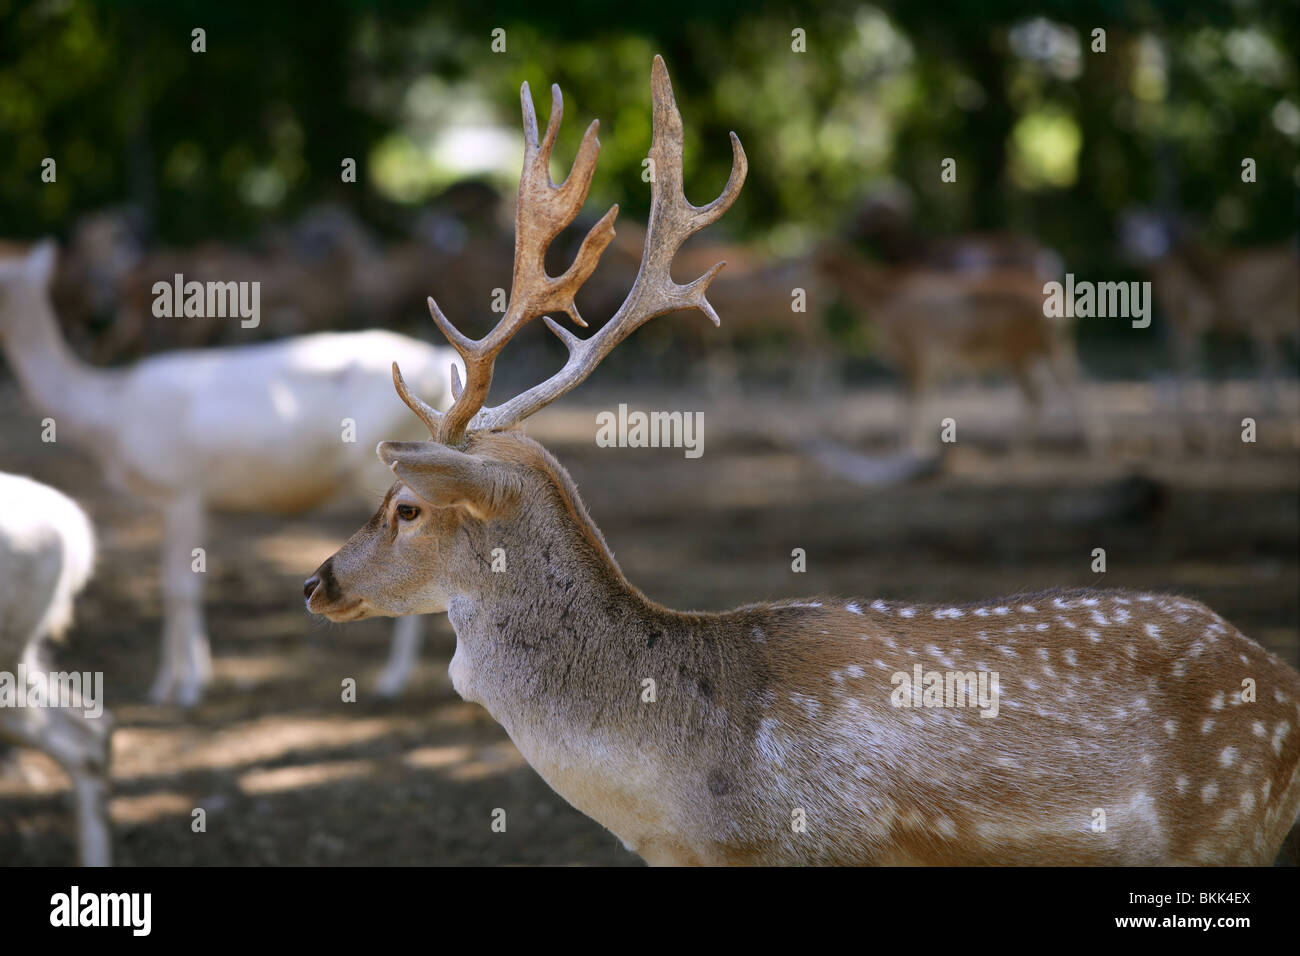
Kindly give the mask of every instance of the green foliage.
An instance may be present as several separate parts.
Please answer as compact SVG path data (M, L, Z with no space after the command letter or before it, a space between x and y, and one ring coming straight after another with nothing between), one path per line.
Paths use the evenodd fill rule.
M556 176L562 175L590 118L601 118L602 158L591 209L616 201L638 217L649 199L640 171L648 140L648 61L659 51L669 64L687 125L687 190L698 199L713 195L727 176L727 130L737 130L751 158L750 183L724 229L783 251L842 225L856 201L886 178L908 185L926 232L1008 228L1033 232L1080 267L1114 261L1118 217L1137 204L1191 216L1216 242L1241 243L1282 236L1294 229L1300 132L1295 3L1019 2L824 4L810 12L779 3L542 4L511 2L446 9L413 2L366 4L329 0L310 5L0 0L0 233L12 237L68 232L78 215L125 200L142 206L162 242L244 237L323 198L347 201L377 223L395 223L459 174L455 124L491 127L516 158L485 173L509 189L517 166L517 87L527 79L544 118L552 81L565 89L566 121L557 151ZM340 184L341 158L358 159L359 184ZM58 182L42 184L39 165L46 156L58 160ZM1244 155L1258 163L1258 183L1239 180ZM206 29L207 53L191 52L191 29ZM939 181L944 157L957 160L957 182ZM1094 27L1107 30L1106 53L1089 50ZM492 30L506 30L506 53L491 52ZM791 51L793 29L806 31L807 53Z

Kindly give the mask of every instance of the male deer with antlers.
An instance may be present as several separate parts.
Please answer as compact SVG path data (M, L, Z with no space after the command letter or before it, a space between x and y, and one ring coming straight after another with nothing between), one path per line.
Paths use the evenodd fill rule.
M559 89L541 142L528 87L522 89L526 150L517 210L515 266L509 307L499 326L478 342L467 339L430 303L435 321L465 360L466 380L454 383L455 402L442 415L411 392L394 364L396 390L431 431L432 442L381 442L377 452L398 477L374 517L306 582L307 608L336 621L446 610L458 638L449 673L459 695L486 707L548 784L653 864L994 863L1265 863L1271 861L1300 807L1300 676L1202 605L1176 597L1125 592L1067 591L953 607L822 599L758 604L723 613L681 613L652 602L626 580L561 465L514 426L578 385L619 342L654 316L689 306L717 321L705 290L722 263L683 286L669 277L672 258L684 239L718 219L735 200L747 171L745 155L733 133L733 169L721 196L702 208L689 204L682 190L682 126L663 62L653 66L653 196L642 267L621 307L586 340L545 319L570 352L559 374L497 407L484 407L496 357L519 327L551 310L579 321L572 298L611 238L615 207L591 230L569 270L553 279L542 268L545 246L576 216L589 188L598 149L593 122L564 185L553 185L547 170L562 111ZM899 706L898 685L915 666L1001 674L997 716L959 708ZM510 556L508 573L492 573L490 553L500 547ZM641 701L643 679L657 681L657 703Z

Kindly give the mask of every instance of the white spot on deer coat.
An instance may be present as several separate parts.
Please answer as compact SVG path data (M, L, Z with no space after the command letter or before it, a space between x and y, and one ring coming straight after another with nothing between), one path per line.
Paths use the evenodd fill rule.
M777 737L776 732L780 724L776 718L766 718L761 721L757 735L756 740L758 750L763 759L776 766L784 766L787 750L784 741Z
M821 708L821 703L817 699L810 696L797 693L793 693L790 698L791 702L803 707L805 711L810 718L816 717Z
M1272 747L1276 754L1280 754L1282 749L1282 743L1286 736L1288 736L1291 728L1284 722L1280 722L1276 724L1272 741Z

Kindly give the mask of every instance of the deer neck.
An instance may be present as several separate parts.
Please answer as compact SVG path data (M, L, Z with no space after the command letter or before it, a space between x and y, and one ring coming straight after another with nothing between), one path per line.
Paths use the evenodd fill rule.
M689 672L694 693L695 681L724 693L715 650L707 646L705 617L678 613L654 604L626 581L595 531L552 519L525 526L505 553L519 564L499 574L484 570L473 576L483 584L452 595L447 610L458 641L450 670L453 685L463 698L482 704L505 729L529 764L567 801L618 835L631 850L651 845L677 830L679 816L663 786L667 755L676 755L675 771L686 772L677 736L702 713L679 710L683 696L666 686ZM657 681L660 692L674 699L663 703L646 701L646 677ZM474 549L487 556L494 545L489 533Z
M92 368L79 360L62 336L48 294L25 285L8 290L4 306L8 314L0 321L0 341L22 389L39 411L54 418L56 426L71 432L73 438L88 437L112 424L118 375Z
M614 564L563 533L549 535L542 529L524 558L521 548L505 547L506 559L516 558L522 566L499 573L485 572L484 586L466 588L451 598L447 611L458 640L451 670L453 683L462 697L483 704L512 735L530 725L563 726L570 729L594 726L600 713L609 714L609 687L602 679L619 655L622 647L650 627L653 606L624 580Z

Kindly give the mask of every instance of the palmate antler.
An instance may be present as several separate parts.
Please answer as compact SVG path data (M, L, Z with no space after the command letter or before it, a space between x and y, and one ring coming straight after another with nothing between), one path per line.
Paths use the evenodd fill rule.
M550 180L549 161L563 111L559 86L552 85L552 108L544 138L539 143L537 122L528 83L522 84L521 98L526 146L517 203L515 257L511 291L506 313L496 327L480 341L466 338L447 320L431 297L428 301L433 320L464 361L467 376L463 385L452 367L454 404L442 414L409 391L396 362L393 366L394 383L401 398L425 422L435 440L452 446L461 444L467 431L498 429L513 426L562 396L588 377L601 360L631 333L653 317L681 309L700 309L718 326L719 319L706 297L708 286L726 262L719 262L700 277L682 286L670 278L671 262L684 240L719 219L736 199L747 173L747 160L736 133L731 133L734 163L727 183L719 197L703 207L693 206L684 196L682 181L683 128L664 61L656 55L652 70L653 125L651 207L640 268L626 299L607 323L585 340L578 338L546 315L553 311L566 312L578 325L586 327L574 304L574 295L592 273L613 236L617 204L588 232L570 268L558 278L547 275L543 260L550 242L575 219L587 197L599 150L596 120L587 129L568 178L558 186ZM497 355L523 325L540 315L570 352L564 366L550 378L497 407L484 408Z

